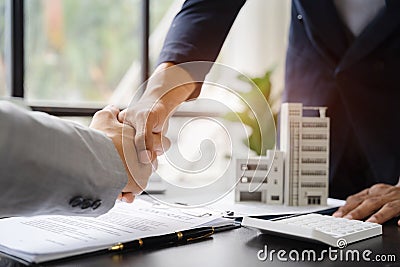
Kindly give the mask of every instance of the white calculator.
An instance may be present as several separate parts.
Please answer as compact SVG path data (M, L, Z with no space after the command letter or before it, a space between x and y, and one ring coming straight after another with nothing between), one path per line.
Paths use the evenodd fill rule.
M295 238L303 238L321 242L334 247L344 248L348 244L372 237L377 236L382 234L382 226L379 224L355 220L351 220L343 218L337 218L325 215L311 213L311 214L287 216L269 220L247 217L243 217L242 226L260 229L261 231L270 233L283 235Z

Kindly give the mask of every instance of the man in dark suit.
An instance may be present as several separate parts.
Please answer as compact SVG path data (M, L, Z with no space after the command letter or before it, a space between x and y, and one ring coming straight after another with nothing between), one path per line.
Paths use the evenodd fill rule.
M334 215L358 219L368 218L368 220L381 223L400 214L400 187L396 186L400 175L400 113L397 109L400 99L400 85L397 71L400 67L400 1L392 0L327 0L323 1L307 0L293 0L284 92L283 102L300 102L305 105L318 106L327 106L331 123L330 197L347 198L347 203ZM175 18L169 31L159 60L160 64L156 72L180 63L194 61L214 61L236 16L245 0L187 0ZM182 102L198 96L201 84L188 82L167 93L165 89L168 79L172 79L170 75L166 75L157 85L148 88L140 103L127 112L127 122L133 122L137 130L136 143L140 158L144 161L153 159L155 155L161 153L161 148L153 146L153 140L161 136L161 126L171 111ZM200 70L182 69L196 81L203 80L209 69ZM149 105L158 99L162 99L155 106Z

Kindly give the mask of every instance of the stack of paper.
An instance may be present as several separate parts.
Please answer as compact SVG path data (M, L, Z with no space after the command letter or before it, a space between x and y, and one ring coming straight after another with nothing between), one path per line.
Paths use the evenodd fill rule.
M346 201L330 198L328 198L327 205L294 206L278 205L273 204L269 205L261 202L242 202L234 203L234 194L208 206L209 209L215 211L229 211L233 212L233 215L228 217L262 216L271 215L305 214L306 213L317 212L339 207L344 205Z
M214 220L217 216L198 216L165 206L160 206L138 199L133 204L117 203L115 207L106 214L96 218L64 216L46 216L10 218L0 220L0 250L5 253L30 262L38 263L96 251L107 248L119 242L125 242L146 237L170 233L195 227Z

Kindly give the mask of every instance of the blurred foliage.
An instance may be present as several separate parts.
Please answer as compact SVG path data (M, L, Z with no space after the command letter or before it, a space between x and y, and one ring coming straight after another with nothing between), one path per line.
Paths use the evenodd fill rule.
M260 125L254 114L270 113L265 108L265 102L259 100L260 95L260 91L270 107L273 105L273 100L271 97L271 90L272 86L270 78L271 78L272 70L267 70L263 76L259 77L250 78L251 82L250 83L248 77L241 75L238 76L239 79L248 83L251 85L251 90L247 92L238 92L238 93L242 99L246 100L247 103L251 103L251 108L247 104L241 112L230 112L223 117L230 121L240 121L251 128L251 133L247 140L243 140L245 144L259 155L265 155L267 149L272 149L275 145L275 131L277 123L277 113L272 113L275 126L275 129L269 129L272 127L265 127L265 125ZM270 116L266 116L267 120ZM268 122L266 126L269 126Z
M140 0L120 0L116 1L98 0L27 0L25 6L26 64L26 80L25 85L28 98L36 100L51 100L75 102L80 101L98 101L105 102L111 95L114 89L133 62L139 60L140 34ZM153 29L173 0L152 0L155 12L151 11Z

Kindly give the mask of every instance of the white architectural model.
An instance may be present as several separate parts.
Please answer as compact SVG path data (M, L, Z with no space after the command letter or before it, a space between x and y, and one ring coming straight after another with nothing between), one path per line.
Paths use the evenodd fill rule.
M267 150L267 157L261 157L246 159L237 159L236 168L237 177L239 180L235 190L235 201L254 201L263 202L269 204L283 204L283 153L279 151ZM269 175L268 170L270 170Z
M299 206L310 205L326 205L328 196L329 170L329 134L330 120L325 116L327 108L321 107L304 107L299 103L284 103L281 107L280 147L284 154L285 169L284 190L284 203L287 205ZM319 117L307 117L302 115L304 110L315 110L319 111Z
M292 206L317 205L327 205L329 177L329 132L330 122L326 115L326 107L304 107L299 103L284 103L281 108L280 143L282 151L275 151L275 155L273 160L274 151L268 149L266 157L247 159L237 159L236 175L239 180L235 190L235 201L256 201L271 204L284 204ZM304 111L320 112L318 116L303 116ZM272 163L271 169L268 175L269 167Z

